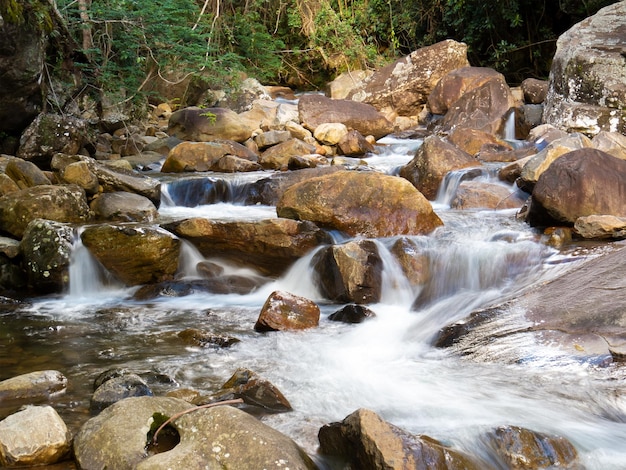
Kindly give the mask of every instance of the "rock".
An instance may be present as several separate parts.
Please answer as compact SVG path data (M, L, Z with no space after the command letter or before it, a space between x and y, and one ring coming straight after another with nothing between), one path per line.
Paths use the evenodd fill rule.
M441 128L444 132L448 132L457 127L465 127L480 130L505 137L505 129L506 121L515 103L512 93L503 76L492 78L477 88L468 91L457 99L445 115L441 123Z
M264 332L270 331L299 330L315 327L319 325L320 310L318 306L312 301L303 297L280 291L274 291L266 300L262 308L254 327L255 331Z
M615 157L626 161L626 135L615 132L600 131L599 133L595 135L591 141L591 145L592 147L610 154Z
M376 316L375 312L365 306L357 304L349 304L329 315L328 320L346 323L360 323L368 319Z
M8 175L4 173L0 173L0 197L20 190L20 188L15 181L12 180Z
M94 392L90 401L90 411L95 414L99 413L109 406L123 399L131 397L148 396L153 396L153 392L144 380L136 374L130 373L126 373L115 377L112 377L101 384Z
M53 370L44 370L24 374L0 381L0 401L5 402L11 400L22 400L26 399L30 400L35 399L48 398L65 392L67 388L67 379L61 372Z
M517 183L520 188L530 193L541 175L555 161L562 156L574 150L591 147L591 140L582 134L577 133L551 142L527 162L523 167L519 179Z
M355 129L363 135L372 135L378 139L393 132L393 124L372 105L349 100L334 100L318 94L309 94L301 97L298 102L299 118L301 124L306 128L313 131L320 125L326 123L341 123L350 129Z
M8 237L4 237L0 236L0 252L8 258L13 259L21 254L21 249L19 241Z
M293 135L287 130L272 130L260 133L253 138L259 149L263 150L274 145L284 142L290 139Z
M257 162L258 156L243 145L233 141L215 140L210 142L183 142L175 146L169 153L161 169L164 173L192 172L196 171L200 172L204 172L217 169L219 160L228 155L235 156L253 162Z
M540 104L544 102L547 96L549 86L549 82L545 80L541 80L533 78L528 78L522 81L521 86L523 93L525 103L530 104Z
M100 187L98 177L92 172L89 164L83 160L66 165L59 173L60 179L67 184L75 184L84 189L87 194L92 195L97 193Z
M492 78L503 78L502 74L491 68L481 67L464 66L451 70L438 81L428 96L428 106L432 114L445 115L458 99L466 93L480 87Z
M166 228L178 236L189 241L206 257L215 257L225 259L239 266L253 267L265 274L276 276L280 275L292 264L318 245L331 242L330 236L310 222L276 218L251 222L241 221L226 222L212 221L201 218L192 218L164 225Z
M498 172L498 178L503 181L511 183L515 183L521 175L524 166L532 159L534 155L530 155L528 156L510 163L500 168Z
M253 78L245 78L239 85L236 92L227 94L221 99L217 101L216 105L223 108L231 109L238 113L240 113L252 109L254 102L258 100L270 100L271 97L266 88L257 80Z
M323 426L318 433L321 454L336 456L347 463L347 468L404 470L419 469L474 470L489 468L485 463L478 461L458 450L453 449L426 435L413 435L385 421L372 411L365 409L358 409L339 423L334 423Z
M409 181L429 200L434 200L444 177L451 171L465 168L480 167L481 163L472 156L446 141L435 135L426 138L411 161L400 169L399 175Z
M45 73L44 68L47 43L43 36L43 31L37 34L29 24L14 24L8 21L2 21L0 28L0 101L3 105L0 110L0 133L18 135L35 119L42 109L44 99L42 78Z
M34 163L17 158L13 158L8 161L5 172L17 185L19 189L23 189L34 186L41 185L50 185L51 181Z
M500 146L504 149L511 150L511 147L503 140L491 133L475 129L460 127L453 129L448 136L448 141L466 153L473 156L477 156L483 147L487 144Z
M40 218L67 223L83 223L87 221L90 215L84 190L76 185L48 185L31 187L20 191L11 193L0 198L0 223L4 231L16 237L21 238L29 223L34 220Z
M534 226L567 224L571 225L580 217L597 214L626 217L626 205L623 198L626 193L626 160L621 160L599 150L587 148L572 151L558 158L539 178L533 190L531 203L527 218L528 222Z
M109 468L119 470L165 469L170 468L184 469L204 467L211 468L221 468L226 465L236 468L277 468L277 462L294 470L311 470L316 468L309 457L290 439L244 412L231 407L221 406L205 409L199 409L180 399L160 397L138 397L123 400L112 405L84 424L74 441L74 450L80 469ZM147 454L148 434L152 426L153 430L166 418L191 408L195 409L170 423L181 441L170 450L152 455Z
M235 337L231 337L196 329L187 329L178 333L178 337L190 346L206 348L205 347L227 348L241 341Z
M467 45L449 39L435 44L418 49L407 56L378 70L348 95L348 99L369 104L380 110L387 108L391 109L399 115L411 116L419 114L428 97L441 78L451 71L469 65L467 58Z
M74 241L74 231L72 227L66 224L43 219L35 219L26 227L21 243L21 250L23 254L25 270L27 275L29 285L39 293L62 292L69 286L69 269Z
M374 72L370 70L354 70L342 73L335 78L335 79L328 83L328 94L331 99L346 99L351 92L361 84L359 83L371 76Z
M430 277L429 258L426 250L424 246L420 246L415 238L399 237L394 243L390 249L390 251L398 262L404 274L412 286L419 286L424 284Z
M99 164L94 164L91 168L94 173L98 178L99 182L102 187L104 192L112 192L121 191L135 193L145 197L152 201L155 206L159 208L161 196L161 184L157 179L144 175L132 170L111 167Z
M348 128L344 124L340 123L322 123L315 128L313 134L316 140L323 144L330 145L335 145L342 139L346 136L348 132Z
M626 217L618 217L610 215L590 215L577 218L574 224L574 229L577 235L583 238L592 239L615 239L626 238Z
M158 216L158 211L154 204L147 198L137 194L118 191L120 192L110 192L101 194L92 201L89 207L93 212L96 219L102 220L128 222L153 222Z
M68 115L47 114L43 113L38 116L26 129L23 133L20 140L20 146L17 153L17 157L39 164L49 165L51 158L58 152L69 154L79 154L84 146L91 141L88 123L84 120Z
M382 276L383 264L376 243L370 240L357 240L341 245L332 245L323 249L316 253L311 263L316 274L318 286L325 298L339 302L353 302L359 304L375 303L380 300L382 292Z
M289 131L292 137L296 139L302 140L308 142L313 139L312 132L304 127L298 123L293 121L288 121L290 122L285 123L285 130ZM296 120L300 119L296 115Z
M581 468L578 459L578 454L574 446L565 438L558 436L552 436L516 426L501 426L487 434L486 438L496 455L502 462L506 468L514 470L560 468Z
M533 128L534 128L542 124L543 116L544 104L522 104L515 109L515 137L518 139L526 139Z
M314 145L305 142L298 139L290 139L286 141L269 148L262 153L259 158L259 162L263 168L277 170L286 170L290 159L294 157L315 153L316 149Z
M341 154L348 156L360 156L369 153L373 153L375 150L374 146L361 134L355 130L349 130L347 134L340 139L337 144Z
M618 2L600 10L594 15L575 25L559 37L550 72L548 93L545 104L544 121L568 132L581 132L590 136L604 130L626 134L626 67L624 67L624 55L626 51L626 3Z
M189 107L173 112L169 120L168 127L168 134L184 141L191 141L204 142L218 140L230 140L241 143L250 138L256 126L252 126L233 111L225 108L207 108Z
M158 282L165 280L172 279L177 270L180 246L181 241L170 233L157 227L137 225L122 225L106 224L86 227L81 236L84 245L99 262L122 282L129 286Z
M289 402L280 391L274 385L249 369L239 368L235 372L231 377L211 399L210 403L241 398L246 405L253 407L259 408L266 412L271 412L273 413L291 411L292 407ZM200 399L196 399L193 403L200 404L204 404L204 400Z
M374 172L340 171L328 175L306 180L291 186L285 190L277 205L277 214L281 217L312 221L324 227L340 230L352 236L383 237L404 234L427 234L443 223L434 212L430 204L411 184L402 178Z
M462 181L450 203L450 208L463 210L470 209L485 209L498 210L520 208L524 203L526 198L511 190L510 188L500 184L474 181Z
M71 450L71 435L65 423L54 409L50 406L29 406L0 421L0 463L4 468L13 467L36 466L53 464L65 459Z
M325 157L320 155L314 154L312 155L294 156L289 159L288 166L288 170L301 170L305 169L316 168L320 166L328 166L332 163Z
M263 169L260 164L238 157L231 155L226 155L218 160L211 170L218 172L227 173L250 172L259 171Z

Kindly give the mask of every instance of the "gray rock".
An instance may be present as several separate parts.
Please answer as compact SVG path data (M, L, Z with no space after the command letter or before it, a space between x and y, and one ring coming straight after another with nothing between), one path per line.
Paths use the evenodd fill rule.
M90 208L94 213L95 218L103 220L131 222L150 222L155 220L158 216L158 212L156 206L147 198L138 194L123 192L114 192L104 193L100 195L91 202Z
M60 372L53 370L45 370L32 372L7 379L0 382L0 400L12 400L39 398L47 398L65 392L67 387L67 378Z

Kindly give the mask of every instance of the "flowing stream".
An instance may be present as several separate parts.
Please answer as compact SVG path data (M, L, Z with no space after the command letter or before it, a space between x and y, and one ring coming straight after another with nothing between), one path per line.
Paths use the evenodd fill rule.
M517 425L566 437L576 446L585 469L626 469L626 410L624 370L607 360L568 356L555 347L534 342L531 336L504 337L496 346L485 345L485 357L464 357L451 350L433 348L432 343L441 328L484 306L496 303L574 266L578 259L597 254L593 249L574 247L562 252L547 246L533 230L515 218L515 211L456 211L449 209L449 186L457 184L463 175L451 175L433 206L446 224L429 236L413 237L416 245L430 256L431 281L420 287L411 286L388 251L394 239L376 239L384 262L384 290L381 302L370 306L377 317L356 325L328 321L327 316L342 307L324 302L316 288L310 266L312 254L297 261L284 276L247 295L194 294L184 297L162 297L144 302L131 300L132 290L115 283L77 240L71 267L71 287L65 295L32 299L27 304L0 307L2 379L35 370L57 369L69 378L68 392L52 402L74 431L89 417L89 401L94 377L113 366L152 374L150 385L156 394L176 388L193 388L207 395L216 390L240 367L249 368L277 386L291 403L295 411L263 417L265 422L292 437L311 454L316 454L318 429L324 424L341 420L360 407L370 408L385 419L411 432L425 434L476 455L485 455L484 433L500 425ZM247 183L263 175L193 175L192 190L173 193L175 181L165 183L161 214L165 219L198 216L227 220L275 218L274 206L244 206L238 201ZM280 289L318 301L322 311L319 328L296 332L257 333L252 328L269 293ZM410 159L420 142L388 138L378 155L369 158L369 165L391 174ZM236 337L242 341L228 348L187 347L176 334L189 327ZM204 258L189 244L184 242L180 266L181 276L196 278L195 264ZM506 328L522 328L525 322L519 312L510 312L501 319ZM255 276L255 272L224 266L236 273ZM212 191L211 204L197 197ZM494 178L488 171L479 178Z

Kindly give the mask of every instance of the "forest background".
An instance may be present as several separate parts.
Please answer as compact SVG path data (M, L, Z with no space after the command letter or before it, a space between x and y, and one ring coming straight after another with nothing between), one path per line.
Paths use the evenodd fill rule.
M55 0L0 0L1 21L29 26L49 39L50 49L47 55L47 66L53 70L71 68L90 78L93 87L101 91L124 92L129 96L144 99L152 91L145 85L156 76L172 82L191 77L215 88L235 87L242 77L250 76L267 85L286 85L298 90L319 89L341 72L379 67L424 46L447 38L467 43L470 65L490 67L504 74L509 84L517 84L527 77L547 78L559 35L578 22L617 0L510 0L496 1L474 0Z

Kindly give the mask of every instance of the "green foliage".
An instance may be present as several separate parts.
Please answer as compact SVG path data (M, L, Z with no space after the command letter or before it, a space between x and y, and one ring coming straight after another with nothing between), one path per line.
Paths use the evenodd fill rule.
M49 6L46 1L36 0L0 0L0 16L9 23L20 25L25 24L33 28L38 31L48 34L53 31L53 22L50 13Z

